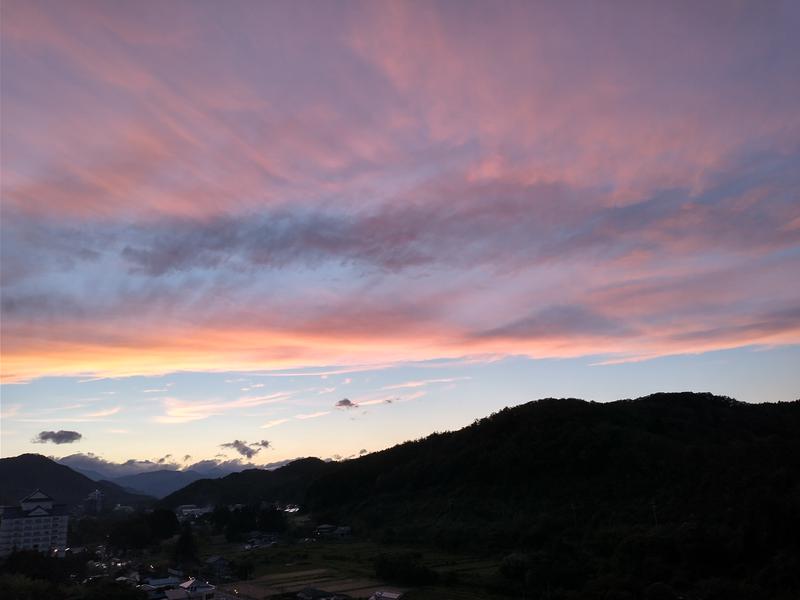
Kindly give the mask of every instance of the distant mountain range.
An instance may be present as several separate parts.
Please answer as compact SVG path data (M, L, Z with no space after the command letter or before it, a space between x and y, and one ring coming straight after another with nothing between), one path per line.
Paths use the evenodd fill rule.
M136 490L158 498L162 498L196 481L205 478L202 474L195 471L158 470L114 478L113 482L129 490Z
M55 459L58 463L66 466L96 481L111 481L134 493L141 493L161 498L199 479L213 479L256 467L252 464L244 464L234 460L223 461L203 460L186 469L164 468L152 461L128 461L124 463L112 463L90 454L79 453ZM258 467L271 470L292 462L287 460Z
M97 489L103 492L108 506L113 506L117 504L139 506L151 504L154 499L144 494L132 493L109 481L94 481L88 477L39 454L24 454L16 457L0 459L0 502L4 505L15 505L24 497L36 489L40 489L60 503L64 503L71 507L80 503L92 492Z

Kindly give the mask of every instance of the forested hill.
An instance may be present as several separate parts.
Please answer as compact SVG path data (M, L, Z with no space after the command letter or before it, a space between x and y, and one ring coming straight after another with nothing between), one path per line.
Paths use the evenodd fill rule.
M456 432L439 433L339 464L305 458L275 471L248 471L217 480L196 482L164 499L169 506L185 503L225 503L279 500L303 503L317 522L350 523L356 533L386 541L422 541L450 548L510 555L504 572L529 591L547 595L555 589L607 598L600 590L630 590L628 598L641 597L648 584L664 581L696 598L794 598L790 593L800 592L800 401L774 404L747 404L709 394L674 393L608 403L546 399L503 410Z
M162 499L160 505L172 508L184 504L210 505L243 503L244 504L258 503L262 500L276 500L288 503L303 503L310 484L321 476L323 472L333 466L317 458L308 458L298 460L276 470L268 470L250 469L218 479L204 479L194 482Z
M658 394L635 400L601 404L572 400L544 400L505 410L454 433L437 434L352 461L335 464L310 486L305 499L319 521L350 522L357 531L399 542L422 540L450 548L506 555L502 572L530 597L574 598L755 599L800 597L800 401L776 404L745 404L710 394Z
M673 393L600 404L576 399L545 399L503 410L456 432L438 433L353 460L333 464L306 458L274 471L250 470L215 480L200 480L164 498L163 505L247 502L265 498L305 504L310 510L338 519L354 519L371 528L391 528L396 534L474 537L478 532L464 530L463 523L478 518L499 544L513 544L535 534L542 518L574 522L613 523L683 522L708 513L726 513L787 498L797 490L800 467L800 402L749 404L709 394Z
M638 399L607 403L546 399L507 409L456 432L437 434L354 460L334 464L310 487L305 501L314 511L356 516L372 528L389 527L410 537L432 533L458 544L476 536L490 536L496 544L516 544L535 537L547 523L599 524L687 522L705 515L737 512L774 503L772 515L790 506L776 506L798 491L800 468L800 402L769 404L746 404L708 394L658 394ZM463 527L465 522L481 522L480 532Z
M97 489L103 492L107 509L119 504L142 506L149 505L154 499L148 496L128 492L116 484L106 481L94 481L66 466L58 463L44 456L36 454L24 454L16 457L0 459L0 504L15 506L23 498L38 488L53 498L56 502L66 504L71 508L80 503L92 492Z

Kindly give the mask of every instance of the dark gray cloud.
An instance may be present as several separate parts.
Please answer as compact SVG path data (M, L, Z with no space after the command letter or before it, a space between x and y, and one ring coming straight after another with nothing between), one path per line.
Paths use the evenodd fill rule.
M739 324L730 324L714 327L705 327L686 332L677 333L670 336L671 340L697 342L709 339L717 339L734 338L743 334L773 335L785 331L800 329L800 308L792 308L755 315L747 322Z
M592 337L626 336L632 334L632 330L627 326L588 309L578 306L565 305L549 307L535 312L530 315L496 328L479 333L476 337L483 338L502 338L525 339L545 338L563 335L570 335Z
M770 203L750 203L732 210L731 201L770 187L792 191L800 182L796 167L799 157L794 155L757 159L758 166L736 163L699 197L684 189L664 189L623 206L606 206L599 191L560 184L477 183L455 177L450 181L432 181L409 193L405 200L354 212L276 211L263 215L234 218L226 216L205 220L173 220L128 231L122 256L134 270L154 277L187 270L254 266L281 268L293 263L313 267L331 261L393 271L434 264L449 266L492 264L509 268L515 265L548 262L590 252L599 257L616 257L643 250L669 250L678 244L685 248L776 248L798 243L798 229L784 228L786 220L797 216L791 192L773 193Z
M258 465L251 462L244 462L238 458L236 459L222 460L206 459L187 466L185 470L190 470L199 472L208 477L218 477L248 469L265 469L270 470L282 467L297 459L286 459L279 461Z
M221 447L233 449L243 456L249 459L251 458L260 451L260 448L253 448L243 441L238 440L234 440L233 442L221 444Z
M344 409L356 408L359 406L348 398L344 398L335 403L336 408L346 408Z
M247 469L258 468L259 466L250 462L244 462L239 458L235 459L222 460L214 459L207 459L199 461L187 466L184 470L189 471L195 471L200 473L207 477L213 478L220 477Z
M64 430L57 431L43 431L39 433L33 441L35 443L44 443L51 442L55 444L60 444L73 443L79 441L83 436L79 432Z
M263 449L271 447L271 443L267 440L262 440L258 442L249 443L241 440L234 440L233 442L221 444L221 447L233 449L246 458L250 459Z
M125 231L128 241L121 251L122 258L130 264L133 271L154 277L195 269L262 267L281 268L291 264L315 267L328 261L394 271L435 263L453 265L491 262L499 256L529 258L539 238L552 227L567 224L576 218L585 199L564 186L552 184L523 186L498 183L475 185L457 180L453 183L433 183L412 192L407 202L394 202L366 210L351 212L309 211L277 211L256 216L233 217L223 216L201 221L175 219ZM453 195L461 198L457 206L449 200ZM535 203L537 211L530 210Z

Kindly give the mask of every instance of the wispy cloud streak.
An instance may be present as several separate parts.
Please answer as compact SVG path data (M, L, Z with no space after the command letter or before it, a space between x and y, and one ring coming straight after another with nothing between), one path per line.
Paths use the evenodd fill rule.
M279 3L238 3L224 7L179 1L132 8L128 4L7 0L2 21L3 218L0 222L4 382L21 382L47 375L101 377L193 371L256 371L259 377L332 377L443 357L523 355L538 357L600 356L599 361L631 360L752 345L773 346L800 342L799 293L793 279L800 266L800 79L799 12L794 5L631 3L589 8L583 3L508 2L496 12L447 3L347 3L294 9ZM258 405L259 400L188 402L169 397L157 422L178 424ZM143 393L172 394L159 385Z

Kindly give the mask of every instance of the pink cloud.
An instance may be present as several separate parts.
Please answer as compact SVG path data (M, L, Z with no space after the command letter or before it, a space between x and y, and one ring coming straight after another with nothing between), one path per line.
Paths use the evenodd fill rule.
M345 374L406 361L515 353L539 357L602 355L621 360L749 345L789 344L800 340L796 315L800 208L797 203L800 127L796 9L784 6L762 11L750 5L613 5L505 3L501 6L389 3L297 7L249 2L221 8L180 2L142 6L10 1L4 4L2 97L3 139L3 379L16 382L44 375L126 375L187 370L291 370L274 376L302 376L294 368L340 365L314 374ZM273 400L256 395L228 403L165 401L163 422L187 422Z

